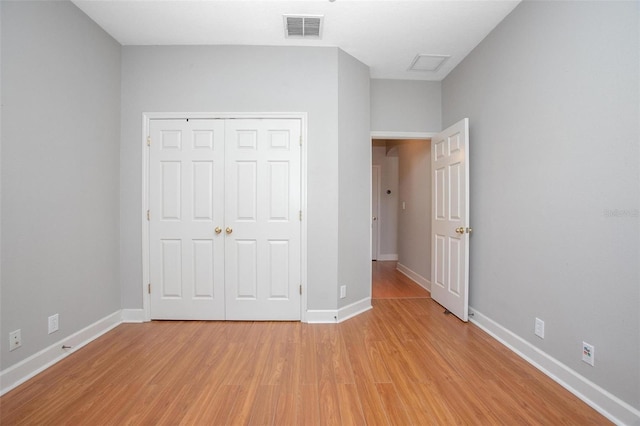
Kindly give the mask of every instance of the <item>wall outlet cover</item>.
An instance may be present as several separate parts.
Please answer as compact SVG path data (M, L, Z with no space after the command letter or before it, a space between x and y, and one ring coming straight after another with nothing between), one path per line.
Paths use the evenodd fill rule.
M48 317L48 334L58 331L59 327L59 318L58 314L54 314L54 315Z
M583 341L582 344L582 361L592 366L594 366L595 353L595 350L594 346L588 343Z
M21 330L19 329L12 332L10 332L9 336L10 342L9 347L9 351L12 351L20 347L21 347L22 343L21 336Z
M541 338L544 338L544 321L538 318L536 318L535 321L535 327L534 331L537 336Z

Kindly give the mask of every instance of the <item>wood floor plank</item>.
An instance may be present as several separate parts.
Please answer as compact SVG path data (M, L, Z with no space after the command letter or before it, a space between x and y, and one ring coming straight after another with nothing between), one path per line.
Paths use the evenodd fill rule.
M284 385L279 387L278 397L274 417L274 425L296 425L302 423L301 417L302 415L302 383L294 382L291 387Z
M340 402L338 398L337 383L333 380L321 380L318 386L318 396L320 412L320 425L341 425Z
M256 382L240 385L237 397L224 423L224 424L235 425L244 425L249 424L251 418L252 408L257 398L258 388L261 386Z
M372 300L373 309L340 324L305 324L297 322L245 322L161 321L139 324L122 324L0 398L0 425L13 425L245 425L387 425L392 424L425 425L477 424L550 425L561 424L602 425L611 423L574 396L472 324L464 324L428 297L402 298L407 278L396 271L394 262L378 262L374 269L374 296L376 285L386 285L384 298Z
M366 423L362 409L356 384L337 384L337 393L339 404L341 421L343 425L352 425L357 426L362 425L366 425Z
M230 403L228 399L236 396L232 390L233 386L207 385L199 391L199 394L187 411L180 422L181 425L209 424L213 425L224 405L233 405L233 399Z
M411 421L406 411L406 407L402 402L395 388L394 384L386 383L378 383L375 385L385 410L387 414L387 418L392 425L402 426L411 424Z
M390 379L381 355L378 351L373 340L367 340L362 333L358 322L352 321L344 324L342 334L341 332L343 342L351 368L354 379L368 380L377 383L391 383Z
M300 335L301 340L302 362L302 384L318 384L318 371L317 356L314 335L314 330L317 325L309 325L303 328Z
M367 381L358 381L356 385L366 423L368 425L389 425L390 423L381 398L375 383Z
M274 425L275 414L278 398L278 387L274 385L259 385L256 396L251 409L250 422L251 425Z
M302 425L320 425L320 416L319 393L317 384L302 384L301 411L299 417Z

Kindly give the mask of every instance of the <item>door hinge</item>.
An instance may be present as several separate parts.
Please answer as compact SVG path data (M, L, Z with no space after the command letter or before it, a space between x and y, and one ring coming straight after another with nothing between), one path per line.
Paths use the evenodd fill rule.
M151 283L148 283L148 294L151 294Z
M300 285L299 288L299 294L302 295L302 285Z
M147 146L150 146L151 144L151 140L150 136L147 136Z
M302 212L300 209L299 214L299 220L302 221Z
M150 210L147 210L146 215L148 221L150 221Z

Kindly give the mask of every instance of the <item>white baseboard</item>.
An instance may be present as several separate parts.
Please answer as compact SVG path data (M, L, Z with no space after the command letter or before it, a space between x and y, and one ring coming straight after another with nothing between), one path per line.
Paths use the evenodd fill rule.
M31 356L16 364L0 372L0 395L3 395L71 354L84 346L117 326L122 322L120 309L75 333L67 337ZM69 349L62 349L62 345L72 347Z
M614 423L620 425L640 425L640 411L584 377L533 345L476 310L470 307L470 321L476 325L538 369Z
M413 271L404 265L398 262L397 266L397 270L430 292L431 290L431 284L430 280L426 279L419 274Z
M122 309L122 323L141 323L146 321L144 309Z
M371 299L372 298L368 297L343 307L338 310L338 322L342 322L369 310L372 309Z
M379 261L397 261L398 259L398 255L396 254L379 254L376 260Z
M337 323L338 319L338 310L307 310L306 321L308 323Z
M372 308L371 302L371 298L368 297L336 310L307 310L306 323L339 323L358 315Z

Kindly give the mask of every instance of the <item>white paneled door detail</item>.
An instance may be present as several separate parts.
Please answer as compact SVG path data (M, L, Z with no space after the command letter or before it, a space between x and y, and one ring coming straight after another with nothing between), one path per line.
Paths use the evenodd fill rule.
M150 280L151 284L150 305L151 319L225 319L224 292L224 237L215 233L215 228L224 225L223 185L224 181L224 121L220 120L150 120L149 170L149 230Z
M432 281L431 291L433 299L462 320L468 321L468 282L469 236L471 229L469 224L468 119L464 119L440 133L431 140L432 166Z
M225 265L227 319L234 320L250 319L263 320L299 320L301 299L299 288L301 282L300 259L301 224L300 219L300 146L301 128L299 120L240 119L226 122L225 205L226 234L225 249L226 258Z
M298 290L301 278L301 223L299 218L301 185L300 152L301 123L299 119L179 119L163 120L151 119L150 124L149 171L149 207L150 311L152 319L247 320L299 320L301 297Z

